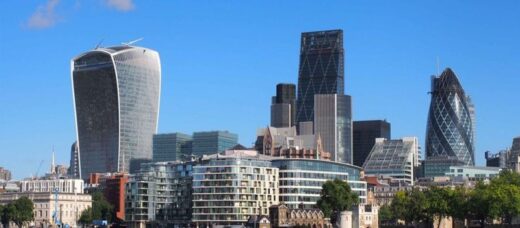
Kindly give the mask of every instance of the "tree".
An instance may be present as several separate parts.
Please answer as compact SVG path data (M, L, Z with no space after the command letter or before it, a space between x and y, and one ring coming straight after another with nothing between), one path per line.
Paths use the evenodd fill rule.
M384 205L380 207L378 216L380 223L384 224L387 223L391 222L393 219L393 217L391 209L389 205Z
M478 182L473 190L469 194L468 204L467 205L469 213L472 218L480 221L481 228L483 226L490 213L490 206L489 193L488 186L481 182Z
M323 184L321 192L321 196L316 205L322 210L326 217L336 216L339 212L351 209L355 205L358 203L358 197L356 193L351 192L351 189L347 182L337 179L332 181L328 181Z
M425 192L425 197L427 201L427 207L425 211L428 218L438 218L438 227L440 227L441 221L444 218L448 216L451 211L450 205L450 201L451 191L449 188L432 187Z
M448 199L449 204L448 205L450 206L448 215L452 216L453 218L458 219L464 221L468 218L469 214L469 200L471 191L468 191L465 187L461 186L459 186L452 190L450 195Z
M410 222L407 215L409 202L408 204L409 199L406 192L402 191L398 191L392 201L390 206L391 212L395 219L404 220L406 225Z
M82 212L79 219L79 223L84 225L91 224L93 220L92 217L92 209L93 208L89 207L87 209Z
M14 222L18 227L22 227L25 223L33 220L34 218L34 205L32 201L28 198L26 197L20 197L20 198L11 203L11 208L8 209L10 212L7 214L11 214L10 218L12 222Z

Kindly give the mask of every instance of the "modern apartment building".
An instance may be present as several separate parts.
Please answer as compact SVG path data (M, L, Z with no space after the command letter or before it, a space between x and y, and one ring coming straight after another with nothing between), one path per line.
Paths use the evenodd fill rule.
M161 79L161 69L159 55L156 51L141 47L126 45L103 48L99 48L83 53L71 60L71 72L79 158L82 178L88 177L90 173L123 172L133 171L138 168L140 162L152 159L152 136L156 133L158 120Z
M270 206L278 204L278 168L272 167L269 156L259 155L255 150L229 150L222 154L216 154L204 157L202 163L194 167L193 174L193 216L192 220L195 226L225 225L223 226L241 225L245 225L251 215L269 215L268 210Z
M446 174L446 176L455 177L462 177L466 178L471 181L479 181L488 180L498 176L502 168L496 167L487 167L467 166L451 166L449 171Z
M131 175L126 186L126 221L133 227L146 227L147 224L154 223L164 226L181 226L190 223L192 214L192 176L194 162L159 162L155 163L145 163L137 174Z
M427 125L426 144L425 176L434 176L448 171L449 167L453 165L473 166L475 163L474 153L475 154L474 138L475 132L475 108L470 99L465 92L455 73L450 68L446 68L439 77L432 77L431 101L430 105Z
M353 121L353 164L357 166L363 166L365 161L373 147L377 138L382 138L391 139L391 127L390 123L385 120L365 120L363 121Z
M347 182L351 188L359 197L361 203L366 203L367 197L367 186L366 182L360 180L361 168L353 165L330 161L311 159L273 159L272 166L279 169L279 186L280 202L285 204L290 208L297 208L302 205L305 208L314 208L317 201L319 200L323 184L329 180L339 179Z
M192 136L186 134L180 133L167 133L163 134L155 134L153 137L153 162L174 161L189 160L192 153L192 144L193 140Z
M412 185L414 184L414 170L419 164L419 156L420 152L418 139L415 137L405 137L398 140L390 140L383 138L377 138L375 143L363 166L366 176L375 176L385 178L391 178L397 181L402 181Z
M238 144L238 135L227 131L210 131L206 132L194 132L193 135L192 151L192 155L199 156L217 153L222 152L235 146Z

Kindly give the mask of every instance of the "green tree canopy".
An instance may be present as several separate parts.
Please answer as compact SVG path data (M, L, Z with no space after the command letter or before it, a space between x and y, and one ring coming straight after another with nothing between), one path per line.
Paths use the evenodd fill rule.
M356 193L351 192L351 189L347 182L337 179L332 181L328 181L323 184L321 192L321 196L317 203L318 207L322 210L326 217L330 217L332 215L342 211L349 210L358 203L358 197Z
M34 204L29 198L25 197L20 197L20 198L12 202L5 206L2 215L2 223L10 221L14 222L18 227L22 227L22 225L34 219Z

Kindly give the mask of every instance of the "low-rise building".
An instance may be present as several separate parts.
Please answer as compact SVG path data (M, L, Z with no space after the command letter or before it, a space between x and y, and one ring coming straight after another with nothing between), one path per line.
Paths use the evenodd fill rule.
M520 173L520 137L517 137L513 139L513 141L509 158L507 161L507 168L508 168L518 173Z
M487 167L467 166L450 166L449 172L446 173L446 176L455 177L464 177L471 181L476 181L480 180L491 179L499 175L499 174L502 169L503 168L493 167Z
M52 192L57 191L61 193L72 193L83 194L84 190L84 181L80 179L39 179L35 180L26 180L20 181L20 192Z
M379 210L379 206L371 204L360 204L356 206L355 206L352 211L352 220L353 224L352 227L355 228L378 228L379 226L379 221L378 216Z
M0 194L0 205L4 205L12 202L22 197L26 197L33 201L34 207L34 219L31 223L32 226L41 227L47 227L50 225L54 224L55 219L52 215L57 214L57 220L72 227L78 227L77 223L83 211L92 206L92 200L91 196L87 194L69 193L61 193L57 194L50 192L18 192L14 193L11 192Z
M303 208L290 208L283 204L279 205L274 205L269 208L269 218L271 227L310 227L321 228L332 227L329 219L325 217L325 216L321 210L314 208L307 209Z

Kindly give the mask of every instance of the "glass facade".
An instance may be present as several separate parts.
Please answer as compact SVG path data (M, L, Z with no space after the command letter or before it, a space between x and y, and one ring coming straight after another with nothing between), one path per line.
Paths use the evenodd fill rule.
M294 84L277 84L276 89L276 96L272 97L271 114L271 126L280 128L283 127L290 127L295 125L296 111L296 93Z
M351 164L352 162L352 122L351 101L351 97L346 95L328 94L316 94L314 102L314 131L316 136L321 138L324 150L331 153L331 158L333 161Z
M94 172L130 172L130 163L134 160L144 160L152 158L152 137L157 128L161 75L160 62L158 53L149 49L130 46L120 46L122 47L100 48L85 53L72 60L72 75L78 143L80 155L81 173L84 178Z
M157 134L153 136L153 162L170 161L176 161L187 160L191 157L192 149L192 136L180 133L168 133L166 134Z
M366 182L360 180L360 176L361 168L347 164L321 160L299 159L280 159L272 161L272 166L279 168L279 180L280 196L279 200L291 208L298 208L302 203L305 208L314 208L316 203L320 197L322 186L327 180L341 179L348 182L353 192L357 193L362 203L366 203L367 191L367 187Z
M192 154L196 156L200 156L205 155L212 154L224 151L233 147L238 144L238 135L227 131L211 131L209 132L195 132L193 135Z
M472 166L475 164L474 151L475 150L474 143L475 114L474 106L466 95L459 81L454 73L451 69L447 68L439 77L432 77L432 97L430 106L427 126L426 145L426 166L429 159L436 157L436 163L440 164L442 159L446 160L445 165L442 165L446 171L448 165L460 160L464 166ZM431 175L424 170L427 177Z
M382 138L391 139L391 127L390 123L385 120L370 120L366 121L353 121L353 164L357 166L363 166L366 159L373 147L375 143L376 138Z
M414 184L414 168L418 166L419 146L418 139L415 137L406 137L399 140L388 140L384 138L378 138L375 143L363 166L366 175L371 175L379 177L390 177L394 180L405 182L412 185Z
M335 94L344 95L344 61L343 34L343 30L331 30L329 31L323 31L302 33L301 42L299 70L298 85L298 93L296 119L297 123L308 121L313 121L314 117L314 94Z

